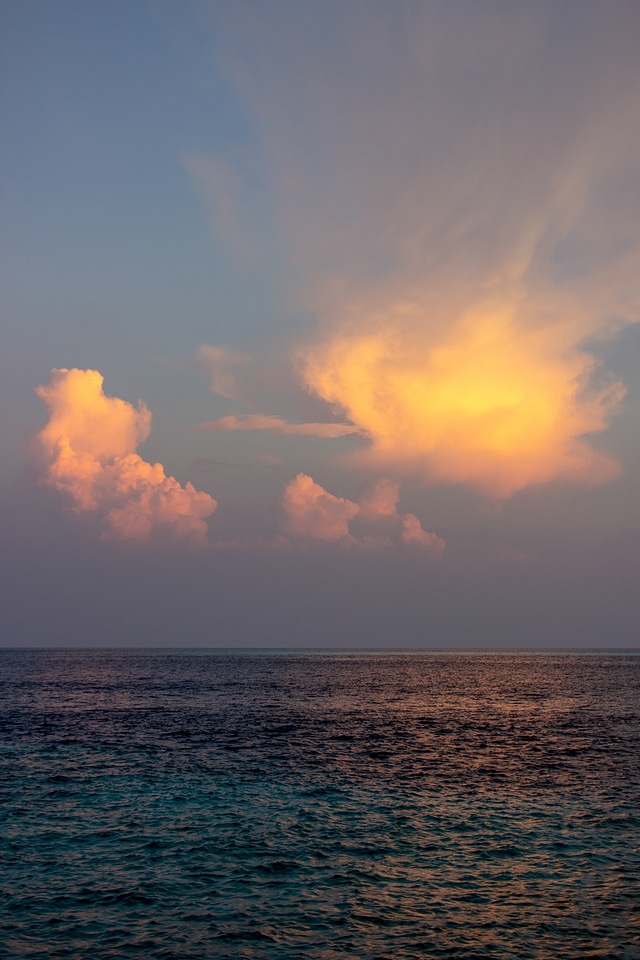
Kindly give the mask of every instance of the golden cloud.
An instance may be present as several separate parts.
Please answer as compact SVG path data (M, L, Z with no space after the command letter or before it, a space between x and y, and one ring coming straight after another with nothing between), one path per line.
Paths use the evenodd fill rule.
M452 325L435 325L418 303L392 304L387 310L350 312L348 322L331 325L322 338L300 351L298 358L304 381L309 389L338 407L371 441L365 456L375 464L421 474L428 481L471 484L496 497L508 496L527 485L560 479L599 483L616 474L618 463L591 447L584 436L605 429L624 392L619 383L598 389L588 385L596 361L579 347L570 325L520 322L515 306L494 303L465 313Z
M346 3L317 15L283 19L276 36L259 18L243 36L240 92L258 119L272 185L273 230L268 233L269 249L279 243L289 266L290 298L301 315L316 318L317 336L296 353L311 398L333 404L336 418L349 419L369 440L367 456L375 472L419 475L427 482L464 483L501 498L530 485L558 481L598 484L616 474L618 463L596 450L589 436L606 429L624 394L619 383L599 387L589 345L640 319L640 192L639 60L636 41L640 5L625 3L625 17L612 17L605 5L583 4L565 43L558 44L559 4L466 5L468 16L460 17L457 4L411 4L407 17L390 14L391 5L367 5L366 27ZM213 376L225 390L231 370L240 381L245 366L220 350L208 357ZM247 178L244 192L253 199L254 183Z

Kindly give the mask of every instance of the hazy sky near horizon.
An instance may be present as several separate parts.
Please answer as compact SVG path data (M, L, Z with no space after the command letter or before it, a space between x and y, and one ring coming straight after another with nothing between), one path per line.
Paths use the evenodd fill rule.
M633 0L323 2L7 0L0 15L2 253L0 527L3 646L637 646L640 620L640 60L640 5Z

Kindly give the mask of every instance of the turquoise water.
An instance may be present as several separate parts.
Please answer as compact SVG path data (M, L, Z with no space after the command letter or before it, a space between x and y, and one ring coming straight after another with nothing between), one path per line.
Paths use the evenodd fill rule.
M13 958L368 958L640 958L640 657L625 655L350 654L6 651L0 653L2 919L0 925L0 955Z

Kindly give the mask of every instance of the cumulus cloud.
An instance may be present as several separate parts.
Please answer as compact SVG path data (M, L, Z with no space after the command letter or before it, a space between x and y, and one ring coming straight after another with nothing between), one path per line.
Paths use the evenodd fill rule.
M293 423L273 415L254 414L237 416L231 415L216 420L195 425L189 429L193 431L221 431L225 432L240 431L270 431L292 436L312 436L328 438L335 438L361 432L359 428L352 425L341 423Z
M440 554L444 548L444 541L435 534L425 531L422 527L418 518L412 514L404 514L399 518L401 527L400 536L401 542L406 546L415 546L424 549L431 549Z
M397 505L399 501L399 482L386 478L381 478L365 485L360 494L358 500L360 516L369 520L374 521L389 517L397 517Z
M174 477L166 476L162 465L147 463L136 452L136 447L150 434L151 414L142 402L135 407L125 401L103 394L103 376L95 370L58 369L52 371L47 381L35 389L50 410L49 421L36 437L37 451L44 483L66 494L77 511L97 511L103 520L103 536L116 539L144 541L165 537L201 544L206 543L207 527L204 518L213 513L217 505L213 498L187 483L183 488Z
M596 485L615 475L619 464L593 446L589 436L606 429L622 400L624 388L601 374L593 354L593 343L640 319L640 192L639 66L635 38L640 27L640 5L628 0L581 4L574 18L559 4L510 5L492 0L482 4L356 4L289 9L237 21L237 84L260 120L272 183L277 236L288 256L299 306L317 319L316 332L295 350L295 362L307 390L368 436L371 470L412 473L428 482L465 483L500 498L528 486L562 479Z
M512 310L498 303L460 318L449 330L430 335L427 317L419 304L402 304L363 316L346 330L339 327L324 340L315 343L302 352L304 376L309 388L340 407L372 440L365 457L377 465L389 464L437 481L472 484L493 495L506 496L527 485L561 478L598 483L616 474L617 463L588 444L583 435L603 430L625 392L618 382L594 388L587 381L595 360L567 340L565 325L528 325L520 323Z
M294 540L335 542L346 548L358 548L366 550L388 549L400 546L417 548L428 551L435 556L441 555L445 542L435 534L424 530L414 514L398 514L399 487L396 481L381 479L366 486L356 502L332 495L310 477L301 473L287 484L281 502L284 521L283 532Z
M285 519L284 532L295 538L312 538L328 541L338 540L349 535L349 520L357 514L358 506L349 500L333 496L307 475L300 473L286 486L281 503Z
M357 499L359 512L352 531L366 539L371 537L386 538L396 544L428 550L436 555L440 555L444 548L444 541L435 534L424 530L419 519L412 513L398 513L398 504L400 499L399 482L386 478L379 478L364 485Z

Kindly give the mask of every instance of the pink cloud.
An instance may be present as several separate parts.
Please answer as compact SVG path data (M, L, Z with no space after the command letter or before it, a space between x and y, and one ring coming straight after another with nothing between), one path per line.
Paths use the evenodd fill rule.
M395 480L379 479L365 487L357 502L335 497L305 474L299 475L286 486L281 502L285 520L283 533L299 541L319 540L338 543L345 548L372 551L409 547L429 552L434 557L441 555L445 542L435 534L424 530L415 514L398 514L397 507L399 496L399 485Z
M281 504L285 517L285 533L299 539L309 538L327 541L336 541L349 535L349 520L358 513L358 506L351 501L333 496L308 476L301 473L286 486Z
M423 549L431 550L438 555L442 553L444 549L444 541L434 533L428 532L423 529L418 518L413 514L408 513L400 516L399 518L401 526L400 539L405 546L411 546Z
M427 550L438 555L444 550L444 541L435 534L424 530L418 518L412 513L399 514L397 508L400 497L398 482L387 478L380 478L366 485L358 498L360 510L358 519L365 531L370 531L370 536L375 531L380 540L386 539L404 546ZM364 539L371 539L365 534Z
M97 370L59 369L52 372L46 383L36 388L36 393L50 409L49 421L36 437L37 448L42 474L42 482L66 494L77 512L96 511L101 515L105 538L144 541L159 537L167 537L196 544L206 544L207 528L204 518L213 513L218 503L208 494L198 491L188 482L183 488L175 478L166 475L161 464L149 464L136 453L137 445L148 436L151 428L151 414L142 402L136 407L120 399L106 396L102 390L103 378Z
M144 542L170 539L201 545L208 543L206 517L213 513L218 503L208 494L165 474L162 464L145 462L135 449L150 433L152 415L143 403L136 405L104 394L102 375L95 370L53 370L47 381L35 390L49 408L49 420L35 438L42 482L66 495L76 512L93 512L101 518L104 538ZM301 472L286 485L280 503L283 524L269 537L239 536L236 528L213 546L217 550L281 550L312 543L334 544L343 549L373 551L418 548L437 557L445 545L439 537L424 530L415 514L398 514L399 482L383 478L365 485L356 502L331 494L309 476ZM242 424L269 423L267 429L321 427L340 429L340 424L289 424L274 417L256 415L243 418ZM280 462L266 454L261 461L272 467Z
M253 414L237 416L231 415L216 420L195 425L190 428L193 432L208 431L214 432L219 431L227 432L238 431L271 431L286 435L299 436L312 436L328 438L334 438L362 432L358 428L348 424L340 423L292 423L274 415Z
M397 517L397 505L399 501L399 482L384 478L380 478L366 485L359 496L358 501L361 516L373 519L383 517Z

